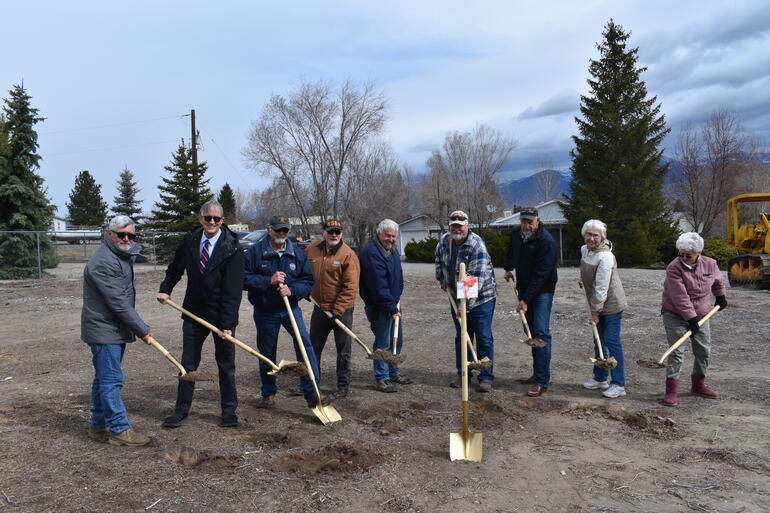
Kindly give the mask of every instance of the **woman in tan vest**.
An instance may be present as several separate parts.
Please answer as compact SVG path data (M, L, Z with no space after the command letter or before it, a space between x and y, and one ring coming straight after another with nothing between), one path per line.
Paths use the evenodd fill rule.
M602 344L605 358L612 356L617 360L617 366L611 370L611 384L608 380L608 370L594 366L593 378L582 385L585 389L602 390L605 397L616 398L626 395L625 386L623 351L620 338L622 314L627 305L624 291L618 274L616 261L612 251L612 243L607 239L606 224L598 220L592 219L585 222L581 230L585 243L581 248L580 277L590 308L590 321L596 324ZM595 348L596 358L600 356Z

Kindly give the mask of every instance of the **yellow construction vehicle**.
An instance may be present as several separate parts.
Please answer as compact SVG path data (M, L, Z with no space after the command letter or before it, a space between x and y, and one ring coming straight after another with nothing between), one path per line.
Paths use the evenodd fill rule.
M728 263L728 278L731 286L746 287L761 289L770 289L770 225L767 212L760 212L758 224L743 224L739 226L738 213L738 207L739 203L762 202L770 202L770 193L741 194L727 201L727 215L728 237L729 242L737 249L739 256L731 258Z

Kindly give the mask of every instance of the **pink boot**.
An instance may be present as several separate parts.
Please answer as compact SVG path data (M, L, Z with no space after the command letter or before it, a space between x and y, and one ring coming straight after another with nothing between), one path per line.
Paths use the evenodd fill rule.
M691 393L714 399L718 398L718 393L705 385L705 377L701 376L691 375L692 384L691 387Z
M667 406L674 406L678 405L677 398L679 383L679 379L667 378L666 381L666 390L664 398L664 404Z

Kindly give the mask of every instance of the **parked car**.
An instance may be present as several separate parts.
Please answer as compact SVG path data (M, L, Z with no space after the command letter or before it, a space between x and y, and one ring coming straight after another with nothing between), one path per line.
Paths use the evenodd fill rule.
M251 232L238 232L237 234L239 239L238 242L240 247L245 251L251 246L258 242L267 235L267 229L262 229ZM294 232L289 232L289 240L304 250L310 242L298 242Z

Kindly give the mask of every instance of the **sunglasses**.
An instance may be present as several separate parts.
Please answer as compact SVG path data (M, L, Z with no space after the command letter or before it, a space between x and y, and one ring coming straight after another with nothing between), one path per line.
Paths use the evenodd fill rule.
M206 222L210 222L219 223L222 219L222 217L218 216L216 216L204 215L203 218Z
M286 234L289 232L289 229L285 228L282 228L278 229L273 229L274 233L275 232Z
M326 233L333 235L337 235L341 234L341 230L337 229L333 229L329 230L326 230Z
M113 234L120 239L125 239L132 240L132 241L136 239L136 235L135 233L127 232L122 232L112 231Z
M452 221L465 221L466 219L465 217L461 216L451 216L450 219Z

